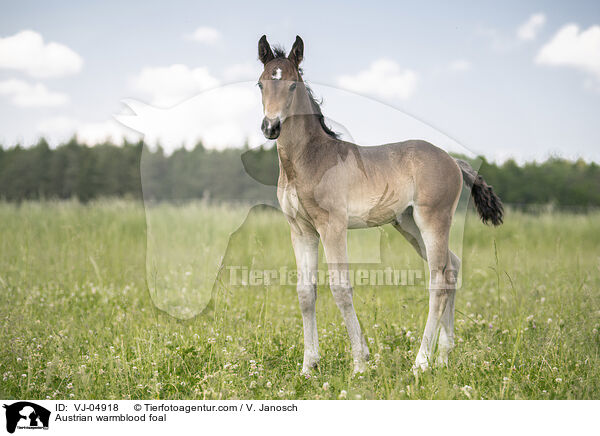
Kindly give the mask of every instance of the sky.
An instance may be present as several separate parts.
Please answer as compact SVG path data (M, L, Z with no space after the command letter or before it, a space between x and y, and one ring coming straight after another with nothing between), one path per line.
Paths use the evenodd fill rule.
M600 162L600 1L561 2L375 2L190 2L174 0L167 2L126 2L25 1L0 3L0 144L6 147L19 143L29 146L45 135L53 146L75 134L90 146L109 137L119 142L124 137L134 140L143 134L147 142L161 142L168 150L182 145L190 147L200 138L209 149L240 145L247 140L253 147L265 141L260 132L260 93L255 85L262 68L257 58L257 40L265 33L269 41L290 48L297 34L304 38L304 78L324 100L323 111L331 124L351 139L365 145L416 138L427 139L446 149L463 149L501 163L510 157L520 161L541 161L551 156Z

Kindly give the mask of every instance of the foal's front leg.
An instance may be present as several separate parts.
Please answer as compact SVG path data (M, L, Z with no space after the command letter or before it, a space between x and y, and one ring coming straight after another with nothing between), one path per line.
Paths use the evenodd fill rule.
M308 231L301 232L299 229L292 230L292 242L294 249L296 259L298 275L297 290L303 321L304 335L304 354L302 372L304 374L309 374L311 369L317 365L319 360L319 348L316 316L318 249L319 238L317 233Z
M321 234L324 250L329 269L330 283L331 290L335 301L343 317L351 342L354 365L354 373L364 372L369 355L369 351L358 320L353 304L353 291L349 279L347 249L347 230L345 226L337 231L330 229L334 226L328 226L330 227Z

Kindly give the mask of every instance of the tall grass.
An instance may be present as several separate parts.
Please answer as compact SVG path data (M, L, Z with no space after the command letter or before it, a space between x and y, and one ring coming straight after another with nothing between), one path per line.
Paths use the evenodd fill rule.
M355 286L355 305L371 350L370 368L363 376L352 377L349 342L340 316L326 285L320 287L317 314L321 347L321 364L309 379L299 375L303 352L301 318L294 286L280 283L258 286L231 285L228 268L221 271L215 288L203 284L202 292L209 292L210 303L201 314L186 320L168 315L170 301L153 297L146 284L146 214L141 203L110 201L82 205L75 202L0 204L0 325L2 344L0 349L1 397L10 398L150 398L173 399L294 398L453 399L504 398L509 399L600 398L600 214L574 215L563 213L529 215L509 210L504 226L496 229L481 225L475 216L467 215L463 248L463 285L457 294L456 343L448 368L435 369L416 379L410 370L427 316L427 295L422 286ZM169 258L198 249L197 258L214 263L216 252L224 251L224 265L246 266L250 269L295 268L286 220L269 210L241 208L198 203L179 206L158 205L147 212L155 230L170 234ZM384 266L421 271L423 263L399 234L387 226L381 234L370 231L351 231L350 250L378 253ZM211 241L228 241L231 229L243 223L224 250L214 248Z

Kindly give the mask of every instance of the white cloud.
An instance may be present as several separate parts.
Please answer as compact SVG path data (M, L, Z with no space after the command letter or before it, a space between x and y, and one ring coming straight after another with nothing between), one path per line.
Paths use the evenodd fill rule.
M539 32L546 22L546 18L545 14L541 13L537 13L531 15L527 21L520 26L517 30L517 37L521 40L527 41L534 40Z
M42 120L37 126L37 134L46 138L50 144L58 144L69 140L74 134L79 141L88 145L93 145L109 141L119 144L125 139L132 142L139 140L141 135L128 129L121 124L114 120L109 120L98 122L82 122L76 119L65 116L57 116Z
M594 76L598 80L600 80L600 25L595 25L590 27L586 30L580 30L577 24L569 24L562 27L553 37L553 38L542 47L535 58L535 62L540 65L561 66L569 67L586 72Z
M234 81L251 80L257 80L260 75L262 70L258 64L253 62L254 63L245 63L235 64L228 67L223 71L223 80L230 82Z
M5 95L9 97L14 105L21 107L41 107L58 106L66 104L69 99L66 94L50 91L41 83L31 84L23 80L11 79L0 82L0 95Z
M265 140L260 130L260 124L263 117L259 90L253 81L224 86L203 92L190 99L167 109L159 108L134 100L123 101L131 110L133 114L118 115L116 119L128 127L144 134L145 143L153 145L159 142L166 152L170 152L183 145L189 148L201 140L207 148L219 149L234 146L241 146L248 140L251 146L262 144Z
M80 71L83 65L83 60L78 54L68 47L62 44L54 42L45 43L42 36L37 32L29 30L24 30L12 36L0 38L0 68L18 70L36 78L61 77L74 74Z
M458 59L450 63L449 68L451 71L460 72L467 71L471 69L471 62L467 60L463 59Z
M56 116L42 120L37 126L37 133L46 137L50 143L57 143L68 139L75 134L77 123L74 119L64 116Z
M164 107L173 105L192 97L202 91L219 86L219 81L209 73L208 69L204 67L192 69L185 65L180 64L176 64L166 67L146 67L134 78L133 83L134 88L150 98L150 104Z
M232 65L224 70L222 75L225 80L239 83L225 86L205 67L192 68L181 64L162 67L144 68L133 80L133 85L136 90L149 98L148 104L130 99L123 102L131 109L130 114L119 114L116 119L128 127L142 133L146 142L152 145L158 142L169 152L181 146L192 147L201 139L207 148L222 148L230 146L241 146L248 140L251 145L259 145L265 141L260 131L260 124L262 117L260 92L255 85L260 70L249 63Z
M341 87L358 93L377 96L388 99L398 98L403 100L411 97L416 90L418 79L417 73L409 69L402 69L395 61L388 59L381 59L372 63L367 70L362 71L354 75L344 75L339 77L337 83Z
M136 141L140 139L141 135L128 129L120 123L112 119L100 122L86 122L79 125L76 130L76 135L78 140L89 145L92 145L108 141L115 143L121 143L125 138L129 141Z
M188 35L188 39L205 44L211 45L217 43L221 39L221 35L219 31L214 28L205 26L202 26L197 28L194 32Z

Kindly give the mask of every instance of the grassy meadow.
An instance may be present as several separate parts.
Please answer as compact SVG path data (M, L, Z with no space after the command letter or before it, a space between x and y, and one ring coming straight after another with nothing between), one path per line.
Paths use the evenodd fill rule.
M345 328L327 286L320 286L317 313L322 362L310 379L300 375L303 350L301 317L294 285L246 286L228 283L229 269L222 269L213 290L211 277L197 271L213 271L223 254L225 264L263 269L295 266L287 226L282 216L267 209L256 210L246 219L248 208L199 204L152 206L149 215L153 231L169 235L170 245L147 243L144 205L131 201L103 201L84 205L74 202L0 203L0 350L1 398L30 399L409 399L600 399L600 213L577 214L559 213L523 214L509 209L503 227L484 227L472 213L467 216L463 244L463 285L456 295L456 347L451 355L449 367L431 370L415 378L411 370L427 315L427 295L422 286L355 286L355 306L371 350L370 370L353 378L349 343ZM380 243L382 263L398 268L422 270L424 265L407 242L388 225L377 240L369 232L351 231L350 250L377 250ZM173 262L173 277L164 296L148 288L146 270L158 250ZM226 246L230 230L244 221L244 226ZM190 252L195 253L187 268L176 268ZM190 277L184 285L177 284L181 278Z

